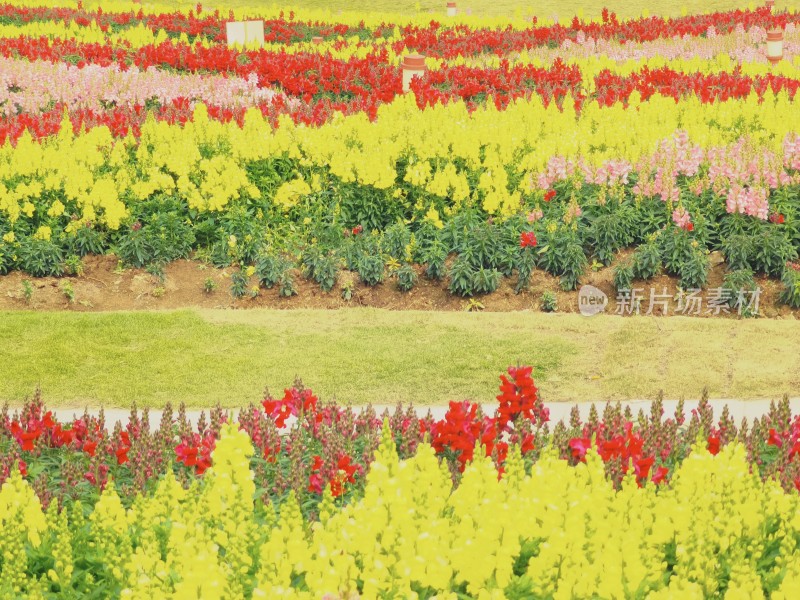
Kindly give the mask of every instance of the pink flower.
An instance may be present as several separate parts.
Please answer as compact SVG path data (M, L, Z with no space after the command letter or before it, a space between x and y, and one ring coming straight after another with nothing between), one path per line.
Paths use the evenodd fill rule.
M686 231L693 231L694 227L690 215L683 207L680 206L672 212L672 219L676 226Z
M536 208L527 215L527 220L529 223L533 223L543 218L543 212L540 208Z

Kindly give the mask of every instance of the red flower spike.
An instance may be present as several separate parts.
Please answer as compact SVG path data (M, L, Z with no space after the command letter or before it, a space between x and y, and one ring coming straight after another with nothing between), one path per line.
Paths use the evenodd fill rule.
M769 428L769 435L767 443L769 445L780 447L784 446L780 435L776 431L774 428Z
M83 451L90 455L91 457L95 456L97 445L97 441L86 441L83 445Z
M585 463L585 456L591 445L591 439L583 437L585 438L574 438L569 441L569 447L572 453L572 457Z
M537 239L534 232L522 232L520 236L520 248L535 247L537 244Z
M713 435L709 435L707 441L708 445L707 446L707 450L713 455L717 455L720 449L720 440L718 436Z
M667 467L662 466L657 468L652 478L653 483L658 484L656 485L663 483L669 471Z

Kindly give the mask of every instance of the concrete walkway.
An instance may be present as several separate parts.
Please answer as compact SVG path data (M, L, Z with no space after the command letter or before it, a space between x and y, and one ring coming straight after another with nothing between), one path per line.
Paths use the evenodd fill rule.
M715 417L719 416L724 406L728 406L729 411L737 423L746 417L750 422L755 418L759 418L768 412L771 400L746 400L716 399L711 401ZM552 423L562 420L568 420L573 404L567 403L545 403L549 409ZM104 409L106 425L110 430L117 421L126 423L130 414L130 409ZM70 421L75 417L83 414L85 408L60 408L51 410L60 422ZM429 409L435 419L442 419L448 410L448 406L416 406L417 415L425 416ZM578 404L582 418L586 419L593 403L601 416L606 403L602 402L586 402ZM642 409L648 414L651 401L623 402L622 406L630 406L634 416ZM151 409L148 416L152 428L158 427L163 411ZM664 400L664 418L672 416L677 404L677 400ZM697 407L698 400L684 402L684 411L688 418L692 410ZM800 398L791 398L790 403L793 414L800 414ZM192 424L196 423L202 410L188 410L187 416ZM379 416L386 409L393 413L396 406L373 405ZM484 411L490 415L497 408L495 403L483 404ZM97 414L99 409L89 408L90 413ZM238 409L227 409L234 413L238 415ZM358 412L359 406L353 409Z

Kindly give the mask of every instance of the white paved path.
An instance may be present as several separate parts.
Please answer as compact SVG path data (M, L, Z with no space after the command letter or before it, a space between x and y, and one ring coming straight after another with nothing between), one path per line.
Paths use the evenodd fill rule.
M760 417L769 411L770 400L745 400L716 399L711 401L715 417L719 416L724 405L728 406L729 410L737 424L745 417L749 420ZM551 422L568 419L573 403L545 403L550 410ZM107 428L111 429L116 421L127 422L130 413L129 409L109 409L104 410ZM51 409L59 421L70 421L75 416L83 415L84 407ZM420 416L426 415L429 409L436 419L443 419L448 407L440 405L438 406L421 406L415 407ZM593 403L601 415L606 402L585 402L578 404L582 418L586 419ZM635 416L641 408L648 414L651 401L631 401L622 403L623 407L629 404ZM162 410L150 409L149 414L150 427L157 427L161 419ZM676 400L664 400L665 419L673 414L677 404ZM187 416L192 424L196 423L202 410L187 410ZM800 414L800 398L791 398L790 403L793 414ZM691 410L697 406L698 400L684 402L684 411L688 417ZM373 405L379 415L386 409L393 413L396 406ZM494 411L496 404L483 404L484 409L489 415ZM98 408L90 408L90 413L98 413ZM237 414L239 409L228 409ZM359 406L353 408L358 413Z

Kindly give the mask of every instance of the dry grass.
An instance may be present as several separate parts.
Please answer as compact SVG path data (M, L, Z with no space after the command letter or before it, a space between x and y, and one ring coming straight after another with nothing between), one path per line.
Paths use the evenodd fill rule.
M266 385L278 393L298 375L321 396L351 403L412 401L416 404L441 404L455 398L491 401L496 394L497 377L508 364L523 363L536 365L536 378L546 401L650 399L663 389L668 398L697 397L706 386L713 397L745 399L800 396L800 323L794 320L729 320L725 319L585 317L536 313L459 313L395 312L370 309L349 309L341 311L192 311L129 313L0 313L0 398L17 404L41 384L47 403L61 405L159 406L168 400L198 407L218 403L235 407L259 400Z

